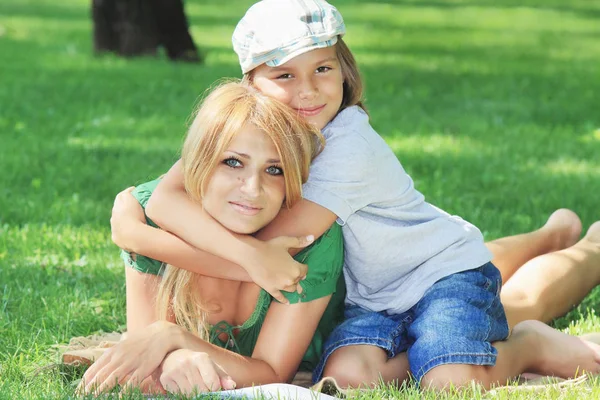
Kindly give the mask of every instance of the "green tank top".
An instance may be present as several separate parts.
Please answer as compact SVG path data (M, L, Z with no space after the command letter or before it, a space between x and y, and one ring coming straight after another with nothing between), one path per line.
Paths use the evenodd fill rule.
M345 286L342 274L343 260L343 241L341 227L335 224L311 245L297 254L294 259L308 265L308 273L306 279L300 282L303 289L303 294L282 292L291 303L306 302L331 295L331 299L318 325L317 329L300 365L301 370L310 371L316 366L321 355L323 343L335 326L342 322L343 318L345 291ZM251 356L255 346L263 323L271 303L274 299L265 291L261 289L255 309L252 314L242 325L233 326L224 320L210 327L210 342L216 345L245 356ZM161 275L165 265L161 262L138 254L134 260L128 252L122 251L122 257L127 265L143 273ZM138 186L132 193L144 209L159 180L155 180ZM146 217L148 225L158 227L150 219ZM226 334L227 339L223 341L219 338L222 334Z

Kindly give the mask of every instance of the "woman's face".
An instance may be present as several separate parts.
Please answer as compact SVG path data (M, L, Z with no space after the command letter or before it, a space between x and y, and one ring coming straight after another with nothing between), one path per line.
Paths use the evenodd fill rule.
M313 50L295 57L279 67L271 67L263 64L253 70L252 75L254 86L266 95L274 98L284 103L297 111L299 115L303 117L317 128L321 130L337 115L343 99L343 78L340 63L337 57L335 46Z
M256 232L273 220L280 210L285 198L285 184L283 172L279 155L273 142L264 132L251 124L246 124L242 130L234 137L226 151L222 155L208 183L202 200L203 208L215 219L228 229L234 232L242 234L248 234Z

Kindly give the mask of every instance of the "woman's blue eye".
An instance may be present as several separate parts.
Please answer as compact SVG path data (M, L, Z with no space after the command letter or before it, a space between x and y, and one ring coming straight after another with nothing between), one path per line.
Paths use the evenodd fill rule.
M282 175L283 173L283 169L279 167L273 166L271 166L267 168L266 172L271 175Z
M242 166L241 162L237 159L233 158L228 158L223 161L223 163L232 168L238 168Z
M322 66L317 68L317 72L321 73L326 72L327 72L332 69L331 68L326 66Z

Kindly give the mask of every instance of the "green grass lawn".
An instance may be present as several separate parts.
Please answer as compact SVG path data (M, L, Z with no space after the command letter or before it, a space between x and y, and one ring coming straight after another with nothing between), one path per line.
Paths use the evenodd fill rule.
M110 242L109 219L113 197L121 189L164 173L177 157L188 117L199 95L217 78L239 76L239 67L229 41L233 28L251 1L189 0L186 5L196 43L207 56L204 66L169 63L165 58L129 60L92 56L90 4L83 0L5 0L0 3L0 174L0 398L68 398L80 373L57 369L38 370L58 360L50 347L74 336L125 329L124 275L116 247ZM452 213L458 214L482 228L487 240L540 227L552 210L566 206L578 212L586 228L600 217L600 3L583 0L521 0L377 1L335 0L349 27L346 39L362 67L373 125L391 146L429 201ZM573 333L600 330L600 321L594 312L600 303L600 292L595 291L575 310L554 325ZM412 387L399 392L391 389L369 392L356 398L420 398L421 394ZM599 397L600 383L592 384L593 393L574 388L560 398ZM556 391L521 398L559 398ZM449 398L472 398L473 392ZM506 393L498 398L520 398Z

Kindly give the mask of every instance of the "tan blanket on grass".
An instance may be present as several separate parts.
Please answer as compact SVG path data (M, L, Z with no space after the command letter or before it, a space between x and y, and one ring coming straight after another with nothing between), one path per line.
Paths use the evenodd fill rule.
M113 332L96 334L85 337L75 337L71 339L68 345L60 345L56 346L61 356L61 360L63 364L76 366L83 365L89 366L96 360L108 349L124 338L126 334ZM588 384L589 380L587 374L577 378L568 380L554 377L538 377L531 379L520 378L512 385L498 387L487 392L492 395L502 392L530 391L542 392L552 388L559 390ZM348 390L340 388L334 378L326 377L312 386L311 373L307 372L298 372L293 379L292 384L311 389L323 393L348 395L356 389ZM600 333L592 333L581 336L587 340L600 344Z

